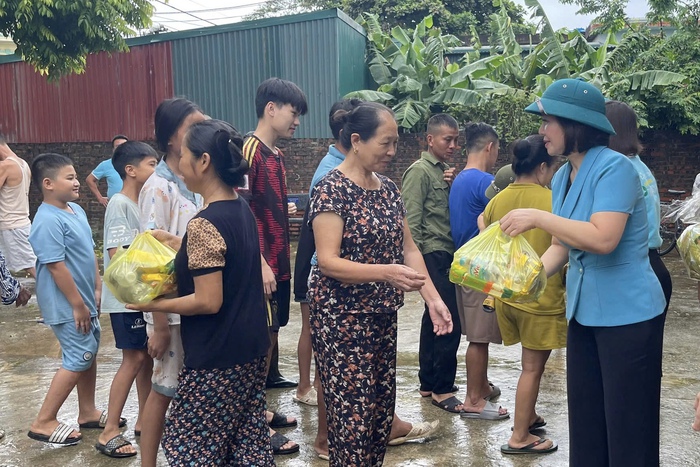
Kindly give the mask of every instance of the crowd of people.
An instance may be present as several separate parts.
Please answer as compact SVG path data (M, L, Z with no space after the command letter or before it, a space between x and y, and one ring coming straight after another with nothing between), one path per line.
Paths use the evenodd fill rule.
M122 432L128 421L121 416L132 385L136 383L139 415L132 428L139 441L142 466L155 467L160 445L170 465L275 465L274 456L299 452L299 445L276 430L297 425L297 420L268 408L265 389L295 387L294 401L318 407L318 431L312 448L332 466L382 466L387 446L434 435L438 422L409 423L396 414L397 315L407 292L419 292L425 303L420 330L418 389L437 408L467 419L502 421L512 414L497 403L502 390L488 378L489 344L521 345L521 371L516 390L512 433L500 450L505 454L546 454L558 449L556 441L543 435L546 418L536 410L540 383L551 351L566 347L570 466L658 466L663 329L671 293L671 278L658 254L659 194L655 179L641 159L635 112L623 102L607 101L595 87L582 80L556 80L526 111L542 117L539 133L511 143L512 162L492 175L501 143L493 126L470 122L464 129L466 164L459 173L449 164L461 154L459 122L447 114L434 114L427 123L425 152L403 173L401 189L383 173L396 155L399 132L393 112L384 105L352 99L338 101L329 111L329 125L335 141L313 175L295 263L291 268L289 220L297 205L288 202L285 158L277 143L292 136L308 109L305 93L292 82L272 77L259 85L255 99L258 127L245 137L227 122L211 119L195 103L178 97L159 104L154 120L157 149L119 134L113 138L113 154L90 174L86 184L104 207L104 268L144 230L175 250L177 293L140 305L120 303L102 283L87 215L77 203L80 184L71 158L51 152L34 157L31 169L0 139L0 276L3 304L25 305L31 295L8 272L23 270L36 277L36 296L44 320L61 344L62 360L28 434L31 439L54 444L77 444L83 433L56 417L71 391L78 387L78 429L102 429L95 449L112 458L134 457L138 452ZM540 256L549 281L536 303L510 303L450 282L449 271L455 251L496 221L507 235L522 235ZM101 336L100 313L107 313L122 360L111 384L107 411L95 405L96 362ZM298 344L299 384L279 374L278 333L288 322L292 289L301 309L302 325ZM457 398L458 348L463 334L467 338L465 399ZM28 203L30 177L44 199L30 225ZM108 196L101 195L97 182L107 177ZM700 393L693 428L700 431Z

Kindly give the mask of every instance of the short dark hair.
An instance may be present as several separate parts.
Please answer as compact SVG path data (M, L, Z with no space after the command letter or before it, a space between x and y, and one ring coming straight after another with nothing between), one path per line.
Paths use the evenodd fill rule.
M528 174L532 172L544 162L547 166L551 166L554 162L554 158L548 154L547 150L544 143L544 137L540 135L531 135L525 138L515 141L512 147L513 158L511 167L516 176Z
M274 77L263 81L257 88L255 99L255 107L258 120L263 117L265 108L268 103L272 102L278 106L282 106L289 104L302 115L307 114L308 106L306 96L300 88L293 82Z
M465 149L468 154L483 149L488 143L493 142L498 143L499 139L497 134L493 127L483 122L475 123L470 121L465 128L465 138L466 136Z
M568 156L575 151L581 153L583 153L596 146L607 146L609 141L609 134L603 131L588 125L565 118L559 117L555 117L563 128L565 141L564 156Z
M642 152L643 147L639 140L638 135L637 116L634 110L626 103L614 100L606 101L606 115L613 127L616 134L609 137L608 147L627 156L633 156Z
M137 141L127 141L115 149L112 158L112 165L123 181L126 177L125 169L127 165L137 165L144 159L148 157L158 158L157 152L149 145L145 143Z
M329 125L334 138L337 142L339 139L343 124L341 120L334 118L337 111L340 110L350 111L359 105L363 103L363 101L356 98L345 99L335 102L332 106L329 112Z
M352 147L351 136L354 132L359 135L362 141L366 141L374 136L380 123L380 113L385 112L389 113L393 119L394 114L392 110L382 104L374 102L364 102L351 110L340 110L336 111L333 118L342 123L342 128L339 141L344 148L349 149Z
M233 187L238 187L243 184L245 175L248 171L249 167L243 153L243 136L231 125L224 121L212 119L197 123L191 126L186 134L184 144L197 160L205 153L209 154L213 166L219 178L227 185Z
M156 111L154 121L156 142L159 150L167 154L168 144L171 138L189 115L195 112L203 113L198 105L184 98L173 98L162 101L159 105Z
M33 160L31 168L32 176L32 183L39 188L40 192L42 189L42 181L46 178L54 180L58 172L65 167L74 165L73 161L67 156L55 153L42 153Z
M444 113L434 114L436 115L431 116L427 123L427 134L433 134L437 132L441 126L445 126L451 129L455 130L459 130L459 126L457 121L450 115Z
M127 136L121 134L117 134L112 138L111 142L112 146L116 140L122 139L126 141L129 141L128 137L125 137Z

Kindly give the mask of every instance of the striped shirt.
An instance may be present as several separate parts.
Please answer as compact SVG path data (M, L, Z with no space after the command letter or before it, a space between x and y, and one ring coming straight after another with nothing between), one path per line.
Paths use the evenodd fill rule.
M287 281L291 279L290 248L287 196L286 173L284 165L284 157L281 151L277 148L273 151L254 135L245 140L243 152L250 167L245 185L239 192L247 199L256 219L261 251L265 259L275 274L277 281Z

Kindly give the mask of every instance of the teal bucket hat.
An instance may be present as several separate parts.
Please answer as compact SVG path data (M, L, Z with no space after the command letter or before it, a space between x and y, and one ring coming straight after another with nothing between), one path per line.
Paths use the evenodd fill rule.
M525 109L526 112L541 115L548 115L564 118L587 125L605 132L611 135L616 135L615 131L606 116L605 99L602 93L593 85L579 78L580 79L563 79L553 82L545 91L543 95Z

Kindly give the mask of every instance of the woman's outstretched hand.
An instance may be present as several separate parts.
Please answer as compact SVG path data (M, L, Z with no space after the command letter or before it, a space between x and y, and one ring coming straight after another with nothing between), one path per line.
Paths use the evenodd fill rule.
M429 313L433 326L433 330L436 335L441 336L452 332L453 324L450 311L442 300L438 300L429 304L428 305Z
M419 273L413 269L407 266L399 264L388 265L387 281L394 287L405 292L417 291L421 289L427 279L425 275Z
M537 221L543 212L537 209L526 208L510 210L500 221L500 226L503 232L513 237L537 227Z

